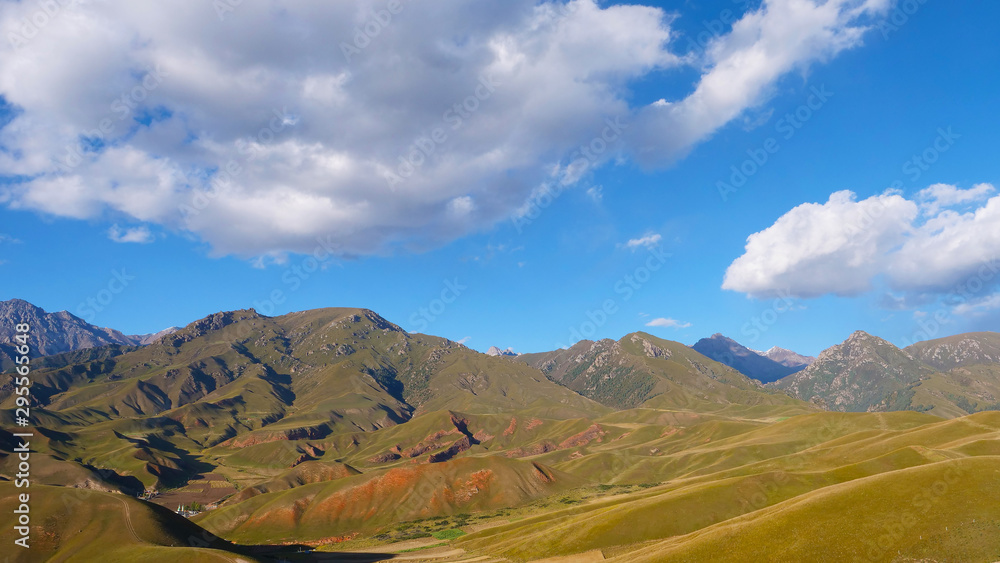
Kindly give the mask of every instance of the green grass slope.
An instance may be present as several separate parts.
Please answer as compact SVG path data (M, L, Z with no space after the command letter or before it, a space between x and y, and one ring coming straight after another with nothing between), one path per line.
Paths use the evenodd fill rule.
M986 413L949 421L923 414L903 412L884 414L855 414L823 413L795 418L742 431L736 428L710 442L683 440L672 450L664 443L664 456L643 460L639 465L650 483L662 483L652 488L546 513L467 536L457 543L472 552L521 561L600 550L609 555L631 552L667 538L691 537L729 522L741 522L798 499L820 498L844 485L880 475L904 475L913 468L932 467L981 455L995 468L1000 461L995 452L1000 448L1000 413ZM832 509L824 527L798 528L795 521L784 521L785 529L768 549L779 549L781 539L789 536L822 538L838 531L834 519L840 513ZM704 552L678 561L773 560L759 552L741 559L742 550ZM956 518L981 518L958 504L953 507ZM704 424L690 428L697 436L706 436L706 431L718 432ZM798 560L851 561L839 558L813 558L803 553ZM995 503L998 491L990 493L983 476L984 493ZM1000 510L992 508L992 519L1000 526ZM651 463L655 459L664 460L659 466ZM889 512L893 509L877 505L879 509ZM662 554L662 561L675 560ZM939 551L950 556L953 551Z
M18 506L17 494L25 490L15 488L13 483L0 481L0 521L2 525L0 536L7 561L31 563L42 561L100 561L108 563L141 561L158 562L250 562L259 560L243 550L217 538L191 522L163 508L122 495L86 490L34 485L30 486L30 546L28 550L13 544L16 535L13 510Z
M610 560L634 563L702 561L763 561L784 562L819 561L953 561L989 563L1000 559L1000 516L997 487L1000 477L1000 457L986 457L942 462L873 476L829 487L693 533L663 541L622 555Z

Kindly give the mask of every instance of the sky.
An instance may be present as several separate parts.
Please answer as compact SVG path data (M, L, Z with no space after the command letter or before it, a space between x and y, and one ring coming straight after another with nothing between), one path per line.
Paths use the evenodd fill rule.
M899 345L975 330L996 330L1000 316L1000 114L995 107L1000 51L995 31L1000 5L936 0L793 0L623 3L586 0L263 2L185 0L157 5L116 0L5 1L0 12L0 299L23 298L50 311L67 310L95 324L137 334L183 325L220 310L252 308L267 315L331 306L368 307L407 330L443 336L484 352L490 346L537 352L641 330L687 344L720 332L758 351L780 346L813 356L862 329Z

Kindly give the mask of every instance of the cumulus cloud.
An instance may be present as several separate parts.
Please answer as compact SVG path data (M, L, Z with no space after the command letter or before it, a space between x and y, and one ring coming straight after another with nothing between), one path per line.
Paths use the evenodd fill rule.
M108 231L108 236L112 241L120 243L135 243L144 244L153 242L155 238L148 227L143 226L127 228L122 228L115 224Z
M653 248L659 245L662 240L662 236L657 233L651 233L642 237L634 239L631 239L624 244L624 247L633 250L633 251L642 248Z
M380 1L243 3L219 17L210 1L147 3L107 0L66 5L30 35L22 27L40 7L32 2L0 2L0 103L10 120L0 131L0 167L19 181L0 187L0 202L9 207L89 220L128 219L192 233L209 243L216 253L250 257L312 251L319 239L348 256L434 246L507 218L544 184L575 184L590 170L627 154L655 164L671 161L765 98L773 83L785 74L859 44L867 21L889 0L766 0L708 48L704 60L692 61L671 52L671 17L658 8L638 5L599 6L594 0L481 2L446 0L427 10L408 3L387 21ZM630 106L628 84L651 73L693 63L703 70L693 93L685 99L642 107Z
M671 328L687 328L692 326L691 323L683 322L670 318L657 318L648 322L644 325L648 327Z
M998 284L1000 278L1000 196L995 196L970 210L954 210L983 199L995 191L993 185L981 184L968 189L938 184L918 193L915 201L891 191L859 201L853 192L843 191L832 194L826 203L807 203L790 210L770 227L749 237L744 254L727 268L722 288L758 297L768 297L783 291L798 297L816 297L827 294L854 296L871 290L878 278L883 278L890 289L902 295L890 295L891 308L907 308L911 305L925 303L934 296L955 292L964 285L975 285L975 291Z
M977 184L970 189L962 190L955 186L946 184L935 184L919 192L916 197L920 201L923 212L929 215L936 215L944 207L951 207L985 200L996 190L991 184Z

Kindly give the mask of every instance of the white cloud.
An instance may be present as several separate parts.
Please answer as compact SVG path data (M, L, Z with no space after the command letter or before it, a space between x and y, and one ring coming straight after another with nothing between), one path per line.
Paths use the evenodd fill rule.
M459 344L464 345L472 339L472 337L470 336L466 336L456 342Z
M20 244L22 241L9 235L0 232L0 244Z
M648 322L644 325L648 327L673 328L687 328L691 326L691 323L682 322L671 318L657 318Z
M588 188L586 192L587 196L595 203L601 203L603 199L603 186L593 186Z
M651 233L639 238L629 240L624 245L625 247L634 251L640 248L652 248L658 246L662 239L662 235L655 233Z
M781 76L796 69L804 70L812 63L829 59L846 49L859 46L873 16L883 15L888 9L892 0L829 0L822 2L807 0L765 0L757 11L749 13L733 25L731 33L718 37L706 49L702 63L705 70L692 94L677 103L661 100L644 108L636 121L640 160L655 166L683 155L693 146L711 136L716 130L738 117L748 108L758 106L769 98L775 83Z
M989 296L973 300L969 302L959 304L954 309L955 313L961 315L980 315L1000 309L1000 294L994 294Z
M156 239L147 226L143 226L128 228L122 228L115 224L108 231L108 236L112 241L120 243L135 243L144 244L152 242Z
M943 184L935 184L919 192L917 198L921 203L921 208L927 215L936 215L942 207L948 207L986 200L995 190L992 185L983 183L966 190L962 190L953 185Z
M925 303L934 295L953 293L962 284L990 287L1000 281L1000 196L993 197L975 209L961 213L947 207L979 201L995 190L991 185L981 184L964 191L954 186L936 185L920 192L917 197L923 206L892 191L860 201L849 191L836 192L825 204L803 204L791 210L766 229L749 237L745 253L731 264L725 275L723 288L765 298L783 290L797 297L816 297L826 294L845 296L857 295L872 289L877 278L883 277L889 287L903 295L888 297L902 308Z
M0 169L29 180L0 188L0 201L9 207L89 220L122 216L201 237L220 255L260 256L312 251L318 238L334 241L346 256L435 246L511 216L542 184L574 183L595 168L629 153L654 164L673 160L763 99L780 76L859 44L864 22L887 0L767 0L709 48L694 93L684 99L643 108L630 107L629 83L658 71L692 63L670 51L672 18L659 8L636 5L599 6L594 0L481 2L453 0L426 10L407 7L348 60L342 49L384 1L242 3L220 21L210 2L195 0L149 3L108 0L65 7L19 49L0 41L0 96L19 110L0 134ZM38 8L34 2L0 2L0 35L8 39ZM630 124L621 141L585 160L573 155L582 145L594 143L616 117ZM411 175L399 160L410 156L415 163Z

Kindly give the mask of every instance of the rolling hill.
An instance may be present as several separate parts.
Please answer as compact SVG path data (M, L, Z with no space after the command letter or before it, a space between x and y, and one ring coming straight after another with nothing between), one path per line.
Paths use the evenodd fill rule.
M15 536L13 511L16 507L17 493L24 490L15 488L13 483L0 482L0 519L4 522L2 535L6 561L33 563L39 561L103 561L111 563L141 560L153 562L197 561L242 562L267 561L251 554L249 549L239 547L220 539L182 517L162 507L124 496L95 491L32 484L29 492L32 519L29 549L13 546Z

